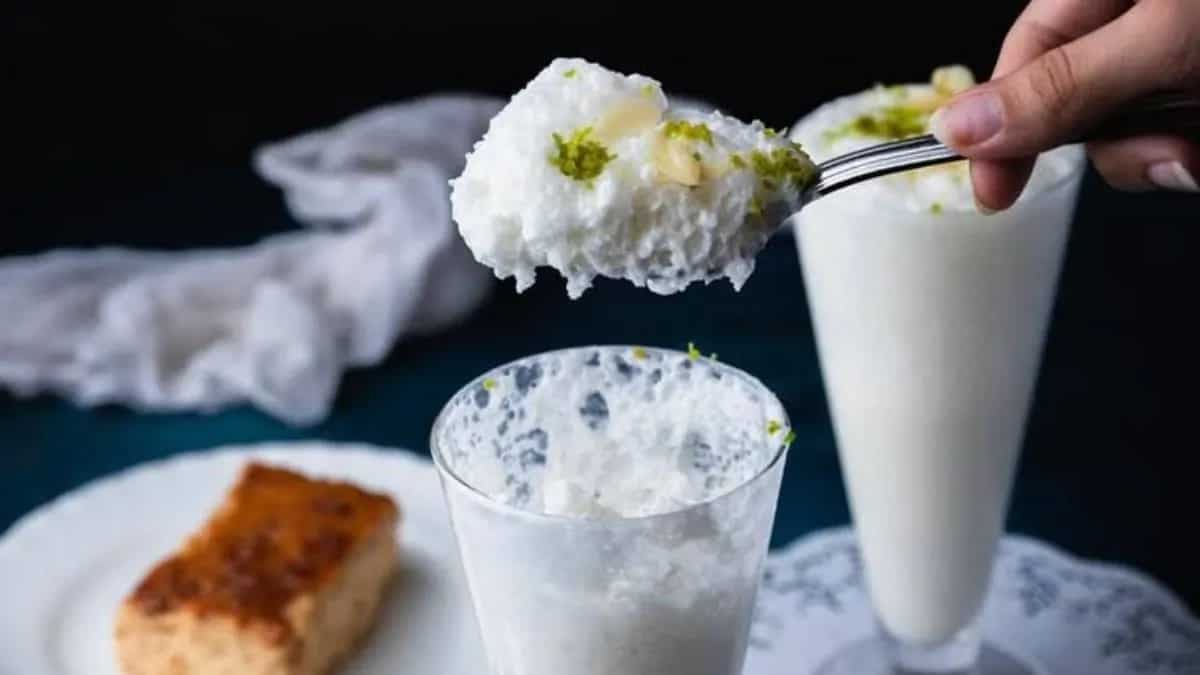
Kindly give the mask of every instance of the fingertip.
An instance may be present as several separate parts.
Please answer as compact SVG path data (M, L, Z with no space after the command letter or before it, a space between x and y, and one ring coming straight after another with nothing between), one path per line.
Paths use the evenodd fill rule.
M1007 209L1013 205L1021 194L1032 172L1034 161L1029 159L1016 160L975 160L970 163L970 173L976 204L981 213L988 214Z
M1151 165L1147 170L1147 176L1154 185L1160 189L1174 191L1194 193L1200 192L1200 184L1197 180L1195 172L1191 170L1180 161L1176 160L1168 160Z
M985 85L964 92L936 110L929 120L930 133L941 143L961 152L975 147L988 141L1002 130L1004 113L1002 100Z
M1168 136L1142 136L1101 142L1095 142L1088 145L1088 152L1097 170L1111 187L1122 191L1141 192L1161 189L1166 190L1196 192L1197 178L1200 174L1200 144L1185 138Z

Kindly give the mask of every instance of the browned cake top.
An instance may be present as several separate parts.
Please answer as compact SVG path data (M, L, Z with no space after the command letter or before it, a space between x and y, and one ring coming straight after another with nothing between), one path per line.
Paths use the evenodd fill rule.
M283 469L252 463L247 466L222 505L201 531L194 535L178 553L157 565L133 593L132 600L148 614L157 614L184 607L201 614L216 612L228 614L242 621L259 621L269 627L269 634L281 641L291 634L283 612L296 596L317 590L353 548L384 521L396 519L398 510L389 497L371 493L347 483L317 480Z

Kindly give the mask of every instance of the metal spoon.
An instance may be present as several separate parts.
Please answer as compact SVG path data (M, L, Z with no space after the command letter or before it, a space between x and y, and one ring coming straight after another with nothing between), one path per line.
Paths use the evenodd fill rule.
M832 158L818 164L816 178L804 194L801 203L805 204L836 191L873 178L949 162L960 161L963 157L930 135L923 135L912 138L879 144ZM1200 93L1170 92L1143 99L1100 125L1082 134L1067 144L1124 137L1141 134L1172 134L1200 140Z

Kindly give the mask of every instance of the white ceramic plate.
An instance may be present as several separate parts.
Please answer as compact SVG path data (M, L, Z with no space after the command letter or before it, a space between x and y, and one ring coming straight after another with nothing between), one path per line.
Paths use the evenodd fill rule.
M411 453L360 446L299 443L219 449L145 464L90 484L51 503L16 523L0 543L0 672L4 675L117 675L111 636L114 608L151 565L201 523L235 479L241 465L251 457L277 462L312 474L346 479L395 496L403 510L400 538L403 554L402 575L385 605L379 625L343 671L346 675L395 673L473 675L485 672L476 632L438 482L431 463Z
M111 638L113 609L149 566L198 525L221 498L244 462L253 457L287 465L314 474L348 479L394 495L405 511L400 536L405 557L404 580L385 606L379 627L339 675L481 675L486 669L435 471L426 459L404 451L353 445L298 443L222 448L145 464L98 481L66 495L19 521L0 541L0 675L116 675ZM1007 536L1003 541L984 615L986 639L1051 675L1200 675L1200 624L1167 589L1133 569L1080 560L1026 537ZM809 535L770 555L760 598L744 675L806 675L841 647L870 635L873 625L853 532L841 528Z

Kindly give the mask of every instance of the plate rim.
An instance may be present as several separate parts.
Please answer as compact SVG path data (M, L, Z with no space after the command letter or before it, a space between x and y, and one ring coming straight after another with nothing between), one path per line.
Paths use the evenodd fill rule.
M156 473L186 464L222 461L224 457L234 458L238 457L249 458L272 454L289 455L304 454L312 456L353 454L362 457L395 460L410 464L419 470L433 471L433 464L429 459L409 449L398 446L385 446L354 442L330 442L315 440L253 442L215 445L207 448L183 451L129 465L86 481L50 499L19 517L0 535L0 566L11 556L19 555L24 549L20 546L22 541L33 536L74 509L82 502L109 491L120 484L146 474Z

